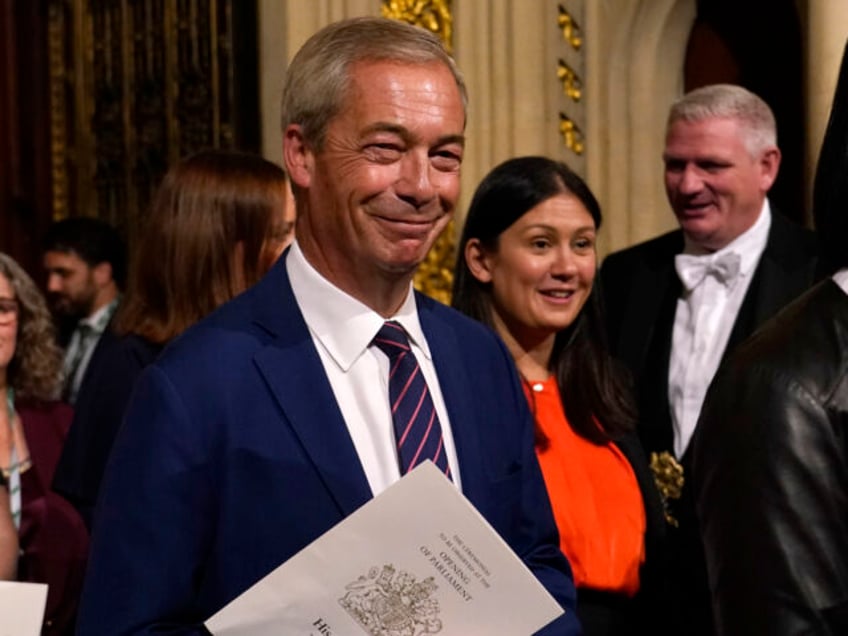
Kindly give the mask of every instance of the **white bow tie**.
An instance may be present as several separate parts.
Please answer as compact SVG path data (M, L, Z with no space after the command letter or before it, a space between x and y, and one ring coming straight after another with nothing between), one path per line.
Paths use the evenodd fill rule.
M717 257L710 255L699 255L679 254L675 256L675 268L680 279L685 288L690 292L696 288L706 277L711 275L729 289L733 284L740 270L741 258L736 252L729 252Z

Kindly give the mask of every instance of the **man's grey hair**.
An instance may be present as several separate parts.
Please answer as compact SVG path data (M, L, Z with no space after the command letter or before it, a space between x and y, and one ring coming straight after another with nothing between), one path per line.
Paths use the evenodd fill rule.
M286 72L284 80L281 115L283 131L292 123L302 126L304 140L318 150L322 148L329 122L343 108L350 77L350 66L363 61L389 61L412 64L442 63L452 72L461 96L464 110L467 106L467 92L463 78L454 61L436 35L424 29L401 21L372 17L360 17L332 23L311 36L296 54Z
M755 94L741 86L730 84L714 84L695 89L687 93L671 106L667 122L668 129L676 121L698 122L706 119L723 118L737 120L744 135L743 141L751 157L756 157L766 149L777 145L776 121L772 111L765 101Z

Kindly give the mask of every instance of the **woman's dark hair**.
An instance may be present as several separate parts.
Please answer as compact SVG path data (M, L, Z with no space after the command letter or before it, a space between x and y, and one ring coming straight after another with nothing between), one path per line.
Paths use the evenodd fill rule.
M496 252L500 235L526 213L545 200L562 193L574 195L592 216L596 229L600 227L602 218L599 204L585 182L563 163L543 157L527 156L508 160L494 168L481 182L474 194L464 226L460 243L460 254L455 269L452 304L457 309L494 329L491 285L476 280L461 254L469 240L478 239L484 249ZM628 374L609 354L606 342L598 278L582 310L571 326L556 335L549 366L557 381L567 419L577 434L595 443L604 443L632 429L636 420L636 409ZM536 430L537 445L544 447L548 442L537 423Z
M256 155L226 150L205 150L184 159L167 173L154 198L132 261L127 293L118 310L114 330L120 335L135 333L156 344L167 342L219 306L258 281L272 264L262 259L274 234L275 221L280 218L286 199L286 175L280 167Z

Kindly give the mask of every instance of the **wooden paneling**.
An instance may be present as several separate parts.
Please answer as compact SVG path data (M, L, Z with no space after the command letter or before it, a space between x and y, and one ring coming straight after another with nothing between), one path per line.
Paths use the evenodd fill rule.
M49 102L46 71L46 0L0 0L0 250L9 253L38 280L40 276L39 238L50 222L50 203L51 199L49 129Z
M0 0L0 249L16 257L36 278L40 278L40 239L51 220L80 215L100 217L114 224L132 240L134 230L164 172L178 159L203 148L220 147L259 151L256 0Z

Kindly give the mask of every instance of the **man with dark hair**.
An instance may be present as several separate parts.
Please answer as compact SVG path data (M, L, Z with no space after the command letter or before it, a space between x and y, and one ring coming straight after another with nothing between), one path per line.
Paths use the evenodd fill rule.
M116 230L106 223L94 218L74 217L53 224L43 239L43 264L47 274L47 297L60 329L60 340L65 349L63 398L73 405L93 352L117 307L126 269L126 256L124 243Z

